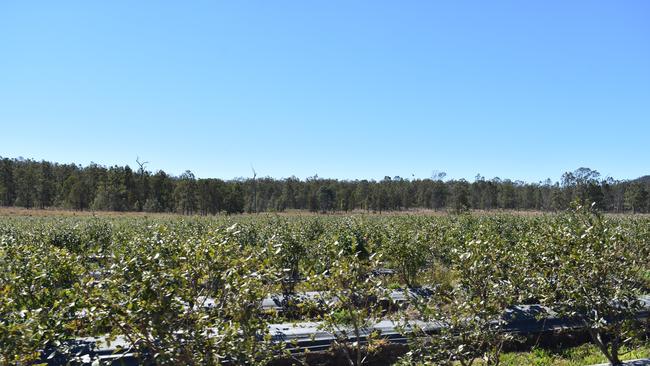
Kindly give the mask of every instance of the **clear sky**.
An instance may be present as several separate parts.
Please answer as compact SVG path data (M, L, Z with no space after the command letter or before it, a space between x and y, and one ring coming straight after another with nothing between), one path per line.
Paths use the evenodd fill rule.
M189 168L199 177L231 178L250 175L252 164L261 176L286 177L381 178L387 176L426 178L435 170L447 172L449 177L473 179L475 175L537 181L549 177L557 181L563 172L585 166L617 178L633 178L650 172L650 1L548 1L213 1L41 1L5 0L0 3L0 156L64 162L134 165L137 155L150 162L149 168L179 174Z

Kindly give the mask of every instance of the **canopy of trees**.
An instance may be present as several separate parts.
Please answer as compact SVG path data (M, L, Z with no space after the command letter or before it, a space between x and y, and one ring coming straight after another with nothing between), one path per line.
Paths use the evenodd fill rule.
M293 177L282 179L265 178L224 180L218 179L198 179L189 170L177 177L161 171L149 172L142 163L136 171L127 166L106 167L94 164L84 167L73 164L62 164L26 159L0 158L0 205L33 208L59 207L80 210L142 211L151 212L176 212L186 214L203 214L282 211L292 209L326 212L361 210L377 212L415 209L413 208L460 211L470 209L565 210L572 201L595 202L599 209L612 212L650 212L650 180L618 181L611 178L601 178L597 171L586 168L564 173L560 182L547 181L532 183L496 178L488 180L478 174L472 183L465 180L443 180L444 174L438 173L429 179L406 179L388 176L381 180L341 180L313 177L303 180Z

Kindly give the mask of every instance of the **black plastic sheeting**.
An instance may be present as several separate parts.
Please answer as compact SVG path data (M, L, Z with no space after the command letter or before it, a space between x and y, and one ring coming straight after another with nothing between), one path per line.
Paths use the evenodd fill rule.
M103 365L139 365L136 354L131 351L131 344L123 337L118 337L109 343L106 337L90 337L76 339L66 344L68 356L64 356L55 352L45 352L42 362L52 366L64 365L68 364L89 365L96 361ZM507 309L504 315L505 322L504 331L527 337L542 335L551 337L562 331L579 331L583 329L578 321L560 318L550 309L540 305L518 305ZM271 324L268 329L275 342L283 342L291 352L303 352L307 350L316 352L328 350L337 337L352 333L344 329L333 333L322 329L322 324L318 322L291 323ZM431 334L438 332L445 324L438 322L411 321L407 323L390 320L381 320L372 326L362 330L359 341L365 342L367 336L374 332L380 333L383 338L391 343L402 344L407 343L409 333L415 328ZM650 295L639 298L645 305L637 317L645 320L650 319ZM281 305L270 299L266 299L274 303L268 303L268 307ZM316 296L312 294L307 297Z

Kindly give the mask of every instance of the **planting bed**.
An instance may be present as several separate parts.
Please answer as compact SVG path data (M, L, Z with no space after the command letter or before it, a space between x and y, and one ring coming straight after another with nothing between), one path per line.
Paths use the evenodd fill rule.
M343 362L350 364L413 363L445 364L481 358L494 365L504 350L546 345L555 347L589 341L615 360L619 349L647 342L648 299L644 294L650 293L650 218L604 217L582 206L564 214L532 217L501 215L431 217L402 216L187 218L9 218L0 220L0 364L124 362L158 364L269 364Z

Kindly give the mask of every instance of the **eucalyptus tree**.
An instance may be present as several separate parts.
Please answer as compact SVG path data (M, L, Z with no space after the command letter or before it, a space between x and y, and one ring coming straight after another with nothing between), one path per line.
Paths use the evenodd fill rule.
M13 160L6 158L2 158L0 161L0 205L5 206L10 206L14 204L15 196L14 164Z
M53 172L52 164L48 162L42 162L40 168L38 176L37 192L38 204L39 208L44 208L52 206L54 202L55 193L55 184Z
M197 186L196 179L193 173L188 170L181 175L174 191L174 195L176 206L180 213L185 214L191 214L195 212L197 208Z
M454 212L458 213L466 211L471 208L470 201L470 184L466 180L462 179L461 180L453 182L451 194L451 208Z
M336 195L334 190L328 186L321 186L318 191L318 198L320 211L324 213L334 210L335 208Z
M173 194L174 184L173 179L168 174L161 170L151 176L150 181L150 190L149 190L152 202L150 203L150 207L159 211L165 212L174 211L175 205Z
M630 210L634 213L642 212L646 212L650 207L650 203L649 199L650 195L643 184L639 183L633 183L628 185L624 195L625 207Z
M16 196L14 204L17 206L28 208L35 206L37 199L36 181L38 174L37 169L37 163L30 160L21 159L15 166L14 172L15 188L15 192Z

